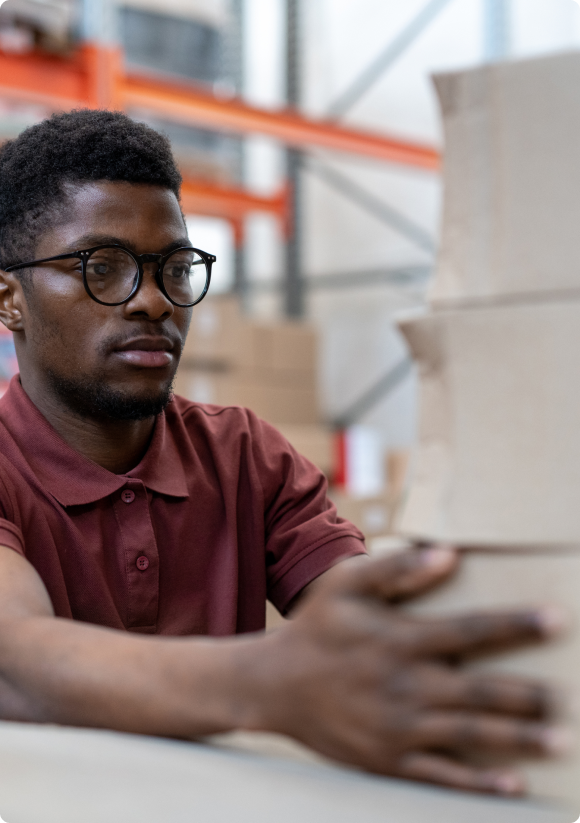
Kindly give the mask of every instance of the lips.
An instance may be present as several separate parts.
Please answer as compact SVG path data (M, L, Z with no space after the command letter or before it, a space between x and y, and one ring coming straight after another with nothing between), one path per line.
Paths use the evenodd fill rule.
M115 351L123 352L124 351L164 351L169 352L174 348L173 344L168 338L160 336L142 336L142 337L130 339L122 344L115 347Z
M144 368L156 368L165 367L172 363L174 356L172 352L174 345L168 338L157 336L144 336L126 341L114 348L114 355L127 364Z

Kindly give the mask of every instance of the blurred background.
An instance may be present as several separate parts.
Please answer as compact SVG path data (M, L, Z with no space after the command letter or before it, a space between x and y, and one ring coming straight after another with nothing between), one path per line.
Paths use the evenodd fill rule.
M389 534L404 489L416 428L416 374L392 316L421 307L437 252L440 203L440 121L429 75L488 62L580 48L580 5L570 0L303 0L6 0L0 7L0 142L56 111L85 106L121 109L169 135L184 178L183 204L192 244L218 256L210 297L194 310L192 330L175 389L197 401L246 404L278 427L328 475L340 511L376 541ZM5 381L16 369L10 336L0 338L1 373Z

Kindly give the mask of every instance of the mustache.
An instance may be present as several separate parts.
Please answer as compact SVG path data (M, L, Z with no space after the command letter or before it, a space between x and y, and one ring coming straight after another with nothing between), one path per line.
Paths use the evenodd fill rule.
M180 356L184 340L180 334L176 332L175 328L170 329L162 325L140 324L136 323L130 331L120 334L112 335L102 340L99 345L99 353L103 354L107 354L120 348L126 344L138 338L150 337L153 338L166 338L171 343L172 350Z

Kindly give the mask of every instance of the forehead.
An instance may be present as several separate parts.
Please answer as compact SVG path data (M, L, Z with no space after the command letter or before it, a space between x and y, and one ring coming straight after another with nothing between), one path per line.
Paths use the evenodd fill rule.
M187 235L179 204L173 192L161 186L120 182L101 181L70 187L63 218L40 238L37 250L38 256L57 254L61 249L80 248L76 244L84 238L107 235L122 238L138 253L155 251Z

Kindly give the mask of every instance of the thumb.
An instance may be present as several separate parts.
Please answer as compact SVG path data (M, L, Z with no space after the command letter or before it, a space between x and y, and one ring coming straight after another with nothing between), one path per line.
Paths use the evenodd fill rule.
M354 558L337 566L333 586L344 594L369 596L393 602L410 598L428 590L442 582L455 572L459 563L457 550L448 545L436 545L425 547L417 547L395 554L373 559Z

